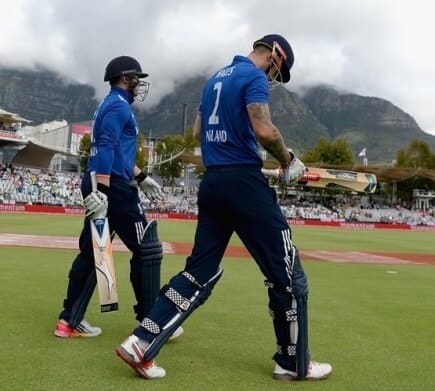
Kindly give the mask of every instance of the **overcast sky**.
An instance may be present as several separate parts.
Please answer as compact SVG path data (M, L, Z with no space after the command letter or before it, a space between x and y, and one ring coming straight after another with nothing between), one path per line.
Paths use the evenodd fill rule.
M119 55L132 55L140 61L144 71L150 73L151 90L145 105L152 105L173 89L174 83L202 72L210 73L231 61L234 54L248 55L253 41L268 33L279 33L287 37L293 47L296 57L289 89L296 92L302 87L318 83L326 83L346 91L387 99L414 117L423 130L435 134L435 52L433 41L435 36L435 2L427 0L222 0L38 0L0 0L2 18L0 25L0 65L34 68L37 63L63 74L68 79L93 85L100 99L108 90L103 81L104 68L110 59Z

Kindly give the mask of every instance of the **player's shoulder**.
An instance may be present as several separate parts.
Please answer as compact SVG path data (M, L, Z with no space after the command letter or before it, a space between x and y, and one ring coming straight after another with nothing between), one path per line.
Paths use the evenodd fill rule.
M108 95L107 95L105 99L104 104L105 108L110 110L114 110L131 111L131 109L130 104L122 94L118 93L112 93Z
M113 105L130 106L130 104L123 94L120 93L115 91L115 92L110 93L107 97L108 103Z
M110 114L112 116L116 116L120 118L126 118L130 117L132 112L130 104L121 96L118 96L118 94L108 94L101 103L98 110L98 117L105 117Z
M254 64L254 63L249 57L238 55L236 55L233 60L233 61L232 65L236 66L238 71L243 72L250 72L255 73L264 72Z
M254 63L247 57L236 55L233 59L232 63L221 68L214 73L208 80L208 84L214 84L218 80L225 81L230 84L235 82L236 79L240 81L246 82L250 82L257 79L267 81L267 79L264 71L256 67Z
M267 83L267 77L264 71L256 66L249 58L241 56L235 56L233 63L236 67L237 78L242 79L246 83Z

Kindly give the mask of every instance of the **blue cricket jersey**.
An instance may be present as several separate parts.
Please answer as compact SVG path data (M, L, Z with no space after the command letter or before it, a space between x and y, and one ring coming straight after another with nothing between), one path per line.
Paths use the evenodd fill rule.
M139 131L136 120L131 108L131 104L134 100L133 96L123 89L118 87L112 87L109 93L98 107L94 115L91 136L91 150L88 162L88 171L94 171L98 174L104 175L117 176L130 182L133 178L133 172L135 164L137 136Z
M244 165L248 164L261 166L262 162L258 153L258 146L255 134L250 123L246 106L251 103L269 104L269 89L265 72L257 67L249 58L241 56L235 56L231 65L222 68L207 81L204 87L199 110L201 114L201 141L202 157L205 167L209 167L232 165Z

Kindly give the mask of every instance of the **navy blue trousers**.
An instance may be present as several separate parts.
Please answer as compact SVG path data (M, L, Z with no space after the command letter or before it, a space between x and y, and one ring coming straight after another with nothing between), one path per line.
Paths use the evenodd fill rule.
M286 255L283 240L283 234L290 231L289 225L278 204L275 190L270 187L267 180L258 168L242 167L240 168L225 168L209 170L201 183L198 195L198 207L199 213L194 245L191 256L187 260L186 269L202 283L208 281L217 270L232 234L237 234L260 268L264 276L270 281L282 286L292 286L284 259Z
M249 167L230 167L207 170L200 185L198 195L198 220L192 253L187 259L185 269L201 284L206 283L217 271L231 237L235 231L258 265L265 278L271 283L280 288L277 294L270 297L271 303L274 308L288 309L291 298L284 288L291 287L297 296L305 296L308 292L307 281L297 253L292 266L288 258L290 231L288 223L279 206L275 190L269 186L268 181L259 168ZM161 294L147 317L162 327L178 313L174 304ZM191 297L191 284L183 277L179 275L171 279L170 286L185 297ZM133 334L151 342L156 336L142 327L138 327Z
M108 217L111 233L115 232L130 251L134 254L139 252L143 232L147 224L146 218L140 205L140 201L137 187L119 178L112 176L108 198ZM95 285L95 278L92 287L89 282L95 274L95 268L89 219L85 218L84 223L79 240L79 252L72 264L69 274L69 280L67 290L67 296L64 302L64 310L60 313L59 318L69 321L71 316L71 312L74 305L79 299L80 313L84 314ZM91 191L90 174L86 174L82 181L81 189L84 199ZM90 290L89 295L83 294L86 289ZM80 322L82 319L76 319L73 323Z

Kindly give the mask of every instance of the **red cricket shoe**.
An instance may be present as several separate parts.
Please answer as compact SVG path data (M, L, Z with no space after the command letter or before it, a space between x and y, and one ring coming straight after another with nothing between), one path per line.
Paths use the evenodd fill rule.
M54 333L55 336L63 338L78 337L94 337L98 336L102 333L102 329L98 327L91 326L86 320L82 320L78 326L74 328L70 327L68 323L64 320L60 319L57 323Z

